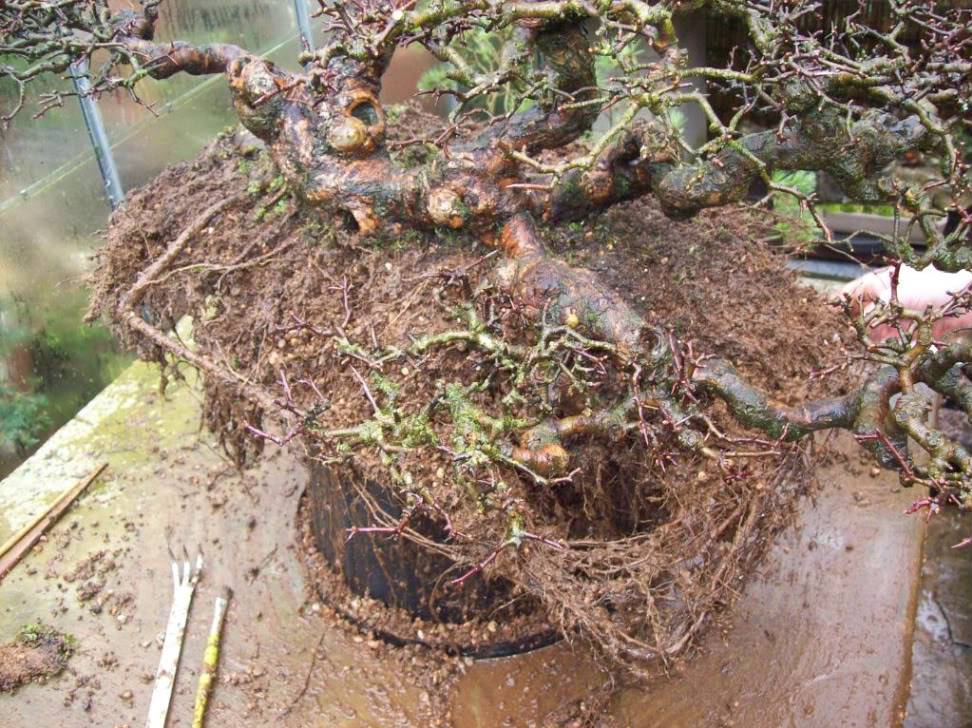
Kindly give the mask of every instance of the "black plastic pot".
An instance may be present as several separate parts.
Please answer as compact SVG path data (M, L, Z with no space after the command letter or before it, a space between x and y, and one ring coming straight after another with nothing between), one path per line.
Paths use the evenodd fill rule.
M450 559L407 539L383 534L360 533L348 540L350 528L375 526L375 519L355 485L365 490L376 505L396 519L402 514L402 505L393 491L361 476L353 466L325 466L316 462L311 465L311 477L308 492L312 529L318 547L329 563L339 570L350 589L357 594L369 596L390 606L400 608L426 620L459 622L497 607L510 599L512 585L504 579L486 581L480 578L471 580L460 588L449 588L447 582L459 574ZM443 540L446 536L441 527L426 517L414 517L408 526L431 540Z
M457 623L479 616L501 619L511 613L513 585L505 579L475 577L458 588L449 588L448 581L460 573L450 559L404 538L385 535L360 533L349 539L350 529L373 526L376 522L358 488L365 490L372 502L396 519L402 514L402 505L394 491L364 477L352 465L326 466L314 461L311 465L307 495L311 529L317 546L324 557L340 574L353 593L378 600L391 607L396 607L424 620ZM555 642L561 637L557 631L548 628L516 639L487 644L468 645L431 643L414 635L398 634L370 626L365 619L351 614L339 604L322 595L328 603L346 618L394 645L425 644L458 654L480 657L498 657L529 651ZM427 518L411 519L409 526L429 539L440 540L446 536L441 526Z

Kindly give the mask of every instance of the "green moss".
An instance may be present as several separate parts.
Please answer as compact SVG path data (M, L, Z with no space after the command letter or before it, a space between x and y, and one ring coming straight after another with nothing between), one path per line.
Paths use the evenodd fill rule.
M72 634L62 633L52 627L39 623L32 623L23 626L18 632L17 641L25 645L35 645L47 641L59 641L62 645L62 654L69 656L77 650L78 641Z
M335 341L335 345L338 351L342 353L360 357L367 360L368 358L368 353L358 345L348 341L342 338Z
M618 196L623 197L627 197L631 191L631 186L630 181L627 176L620 174L614 176L613 183Z
M428 417L425 413L419 413L402 419L395 430L395 437L401 441L403 446L407 448L420 447L426 445L433 445L439 441L432 427Z
M86 412L91 420L98 420L98 425L90 434L71 443L70 450L76 450L80 453L97 452L111 453L109 461L114 470L144 465L149 449L155 447L166 450L176 447L184 435L197 432L199 417L197 402L190 396L169 396L161 406L146 408L146 399L157 396L160 373L158 365L137 361L118 377L109 391L111 397L94 401L95 411ZM184 367L185 382L172 382L167 392L171 395L175 388L193 387L198 377L194 370ZM150 424L157 436L150 442L146 442L143 428L138 423ZM63 456L68 457L70 453L66 451Z
M393 403L398 395L401 387L394 381L384 376L377 372L372 372L370 377L374 385L389 401Z
M381 443L383 439L383 432L380 423L374 420L369 420L362 423L358 427L358 437L361 444L366 445L375 445Z
M400 153L396 155L396 160L400 166L406 169L416 168L426 165L440 154L440 150L434 145L427 143L415 144L404 148Z

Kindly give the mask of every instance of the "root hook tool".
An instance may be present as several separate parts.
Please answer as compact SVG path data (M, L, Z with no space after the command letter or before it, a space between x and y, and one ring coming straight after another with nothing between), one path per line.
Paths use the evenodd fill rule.
M193 569L187 553L181 563L173 557L172 572L174 587L173 601L165 634L159 666L156 674L155 685L150 704L146 728L164 728L168 712L184 639L187 620L195 587L199 580L203 564L202 554L198 555Z

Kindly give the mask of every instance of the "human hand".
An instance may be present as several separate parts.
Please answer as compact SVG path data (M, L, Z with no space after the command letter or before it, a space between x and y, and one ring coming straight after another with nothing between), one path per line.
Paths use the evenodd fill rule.
M972 271L962 271L955 273L942 272L931 266L920 271L901 265L897 289L898 301L904 308L922 312L929 306L940 307L950 302L953 295L972 285ZM891 282L892 268L887 267L864 275L848 283L839 291L838 298L849 296L855 312L876 302L888 303L891 299L892 287ZM972 329L972 311L958 316L939 319L933 326L933 337L942 338L961 329ZM881 341L898 335L895 328L888 324L880 324L869 330L869 337L873 341Z

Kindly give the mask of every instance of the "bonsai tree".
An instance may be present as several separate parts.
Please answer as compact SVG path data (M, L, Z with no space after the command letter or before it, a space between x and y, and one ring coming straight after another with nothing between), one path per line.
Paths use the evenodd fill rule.
M207 421L239 456L270 442L302 441L317 464L311 518L319 546L351 587L428 617L455 621L515 594L513 614L539 607L565 631L580 633L626 664L677 654L691 641L792 503L806 442L819 430L845 429L907 484L927 489L915 508L972 507L972 453L927 422L932 392L972 415L972 385L963 368L972 358L969 341L935 339L935 323L970 311L972 290L950 290L946 304L911 310L896 295L901 266L957 271L972 265L966 153L972 85L972 16L954 4L892 0L877 27L860 8L823 26L819 3L776 0L540 0L318 0L327 44L299 56L302 72L290 72L237 46L156 40L159 0L145 0L136 12L114 12L103 0L24 0L0 5L0 79L17 89L7 121L28 105L32 81L86 59L94 96L182 73L224 75L246 136L228 135L200 159L133 197L116 217L95 280L94 314L105 314L128 343L175 371L186 361L205 375ZM608 275L591 264L609 245L592 233L568 249L556 237L618 205L650 204L675 221L744 202L761 185L764 207L790 199L803 214L817 243L836 246L812 192L784 182L790 171L825 172L851 201L893 208L894 234L882 238L892 269L890 299L864 302L848 295L838 304L854 336L841 339L833 318L808 323L831 364L814 372L818 380L855 374L824 398L783 405L728 361L701 350L638 301L663 281L665 266L625 268L649 242L629 235L621 267ZM450 117L437 122L384 109L378 93L395 50L420 44L439 60L429 92L452 100ZM674 30L679 17L703 8L743 30L745 39L721 65L689 65ZM693 254L699 265L738 253L721 246L711 217L710 240L687 240L660 260ZM206 203L188 220L165 191L190 179ZM699 108L709 131L700 147L687 142L681 111ZM920 157L933 171L918 183L893 163ZM194 317L192 346L172 332L185 313ZM361 562L396 572L378 586ZM161 203L172 207L155 229L143 223ZM877 343L868 336L879 325L895 332ZM39 97L40 113L62 99Z

